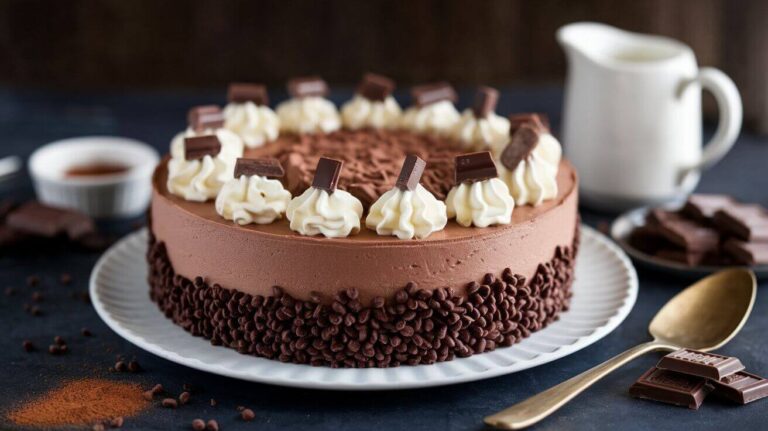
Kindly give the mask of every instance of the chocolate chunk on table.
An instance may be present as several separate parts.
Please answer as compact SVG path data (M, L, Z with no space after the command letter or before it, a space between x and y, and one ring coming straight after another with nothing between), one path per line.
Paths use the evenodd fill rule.
M455 103L458 99L456 92L450 84L446 82L437 82L439 83L426 84L413 87L411 93L415 106L422 107L442 101L447 100Z
M712 380L711 382L714 387L714 393L740 404L746 404L768 396L768 379L744 371L740 371L718 380Z
M11 212L6 218L6 226L21 233L50 238L64 234L71 239L75 240L95 232L95 225L93 219L82 213L72 210L51 207L32 200Z
M657 227L646 223L645 225L639 226L632 230L628 238L628 241L631 246L647 254L654 255L661 250L670 249L675 246L662 236Z
M414 155L408 155L403 164L398 178L396 184L396 186L402 190L407 190L411 191L415 190L419 183L426 166L426 162L420 158Z
M265 86L261 84L245 83L231 83L228 88L228 101L235 103L241 103L252 102L257 105L268 105L269 101L267 90Z
M221 150L221 143L216 135L207 135L203 136L184 138L185 158L187 160L194 160L201 159L206 156L216 157Z
M369 100L374 101L383 101L391 94L395 87L395 82L391 79L384 76L371 73L364 74L364 76L360 84L357 89L357 93Z
M713 222L717 229L726 234L732 235L745 241L768 241L768 214L763 206L758 205L748 204L738 204L725 208L716 211L713 217Z
M687 407L691 409L698 409L706 396L712 390L712 386L708 384L706 379L657 368L653 367L646 372L630 387L629 392L634 397L662 402Z
M716 211L735 204L734 200L731 196L715 194L692 194L687 200L681 211L685 216L702 221L710 221Z
M667 248L658 250L654 253L658 258L681 263L691 266L696 266L702 263L705 259L706 253L697 251L693 251L682 249L671 249Z
M730 238L725 243L723 248L728 255L734 258L737 263L745 265L768 264L768 241L754 242L746 242L734 238Z
M217 129L224 126L224 118L223 113L220 107L216 105L204 105L191 108L188 114L188 125L194 130L198 132L208 129Z
M473 182L496 178L498 174L490 152L485 151L460 155L455 158L455 182L457 185L465 182Z
M287 84L287 88L290 95L295 98L312 97L325 97L329 92L329 88L326 82L322 78L315 76L305 77L291 79Z
M495 111L499 97L499 91L493 88L483 86L478 89L475 98L472 108L475 118L484 118Z
M738 358L688 349L681 349L665 356L658 362L657 367L663 369L700 377L718 380L742 370L745 368Z
M668 220L661 223L659 227L660 233L671 242L689 251L705 252L715 250L718 248L720 241L720 236L718 232L711 228L700 225L693 221L681 219L679 220Z
M235 165L234 173L234 177L238 178L243 175L248 176L258 175L259 176L271 178L282 178L285 174L283 167L277 159L265 158L258 159L238 158Z

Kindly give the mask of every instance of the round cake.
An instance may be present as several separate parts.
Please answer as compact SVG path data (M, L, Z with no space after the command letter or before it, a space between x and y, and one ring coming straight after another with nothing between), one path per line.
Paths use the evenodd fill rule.
M514 159L513 168L529 163L527 176L536 175L536 142L541 142L542 125L525 128L535 131L533 144L514 133L494 155L496 168L462 172L460 158L475 157L467 163L482 160L460 136L404 126L405 111L394 124L352 126L343 115L334 130L284 129L291 120L278 107L280 133L255 145L247 145L254 134L237 133L246 144L237 160L271 160L284 171L273 182L290 201L286 212L248 222L229 214L222 189L208 198L176 189L193 162L198 176L205 172L206 157L224 157L227 136L216 128L197 127L199 138L182 137L186 154L173 149L155 170L150 218L149 278L151 298L169 318L189 332L244 353L287 362L336 367L382 367L427 364L480 353L516 343L556 319L568 307L578 241L577 176L571 164L559 158L552 172L552 193L530 205L530 196L494 177L507 173L502 164ZM370 221L384 196L414 196L425 192L444 221L434 223L426 235L405 237L401 228L393 233ZM310 192L329 198L347 196L356 211L357 224L347 235L311 234L298 227L295 201ZM488 205L472 206L500 187L506 191L504 199L515 204L498 221L479 228ZM323 158L339 162L331 190L317 184ZM192 154L194 141L210 138L219 143L202 158ZM463 222L459 186L473 187L465 199L473 209L468 222ZM398 226L407 225L403 211L432 213L420 203L410 206L400 201ZM239 163L237 168L224 168L232 183L249 181ZM420 177L405 169L404 158L424 162ZM482 101L475 103L473 118L480 122ZM467 140L482 150L483 136ZM400 181L409 172L417 185ZM230 103L244 103L234 95L230 88ZM527 148L528 153L514 158L516 151ZM264 179L254 173L251 185ZM360 94L373 94L363 84ZM205 191L212 181L196 188ZM485 142L490 151L495 143Z

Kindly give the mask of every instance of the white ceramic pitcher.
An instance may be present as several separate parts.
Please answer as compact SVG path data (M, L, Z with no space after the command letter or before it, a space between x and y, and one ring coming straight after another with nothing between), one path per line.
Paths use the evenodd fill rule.
M558 30L557 39L565 51L568 62L564 112L563 144L567 156L577 167L581 180L581 197L587 205L603 209L618 210L645 204L655 204L681 198L691 192L698 182L700 172L720 160L734 144L740 130L742 119L741 99L733 82L719 70L711 68L699 68L692 50L683 43L663 37L631 33L602 24L585 22L566 25ZM719 123L716 133L707 146L702 147L701 88L712 92L719 106Z

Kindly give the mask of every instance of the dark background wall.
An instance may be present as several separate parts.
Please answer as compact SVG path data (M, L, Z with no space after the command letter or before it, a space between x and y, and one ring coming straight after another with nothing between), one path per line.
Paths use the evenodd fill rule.
M0 0L0 81L13 86L42 86L73 89L113 89L159 87L217 87L233 80L260 81L279 86L290 76L318 73L334 84L353 84L365 70L388 74L404 85L436 79L447 79L458 85L561 82L565 71L564 57L553 35L562 24L582 20L602 21L630 30L673 36L693 46L701 64L719 67L735 78L745 98L746 112L755 124L768 126L768 85L768 2L759 0L443 0L330 0L326 1L256 0L195 1L177 0Z

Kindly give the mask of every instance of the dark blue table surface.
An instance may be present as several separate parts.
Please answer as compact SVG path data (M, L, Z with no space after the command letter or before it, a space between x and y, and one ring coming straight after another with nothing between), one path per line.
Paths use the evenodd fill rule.
M5 250L0 256L0 287L16 287L16 296L0 296L0 410L4 411L25 398L57 385L63 379L101 375L141 382L148 387L157 382L178 394L185 382L196 388L191 404L175 410L152 408L125 421L125 430L188 430L194 417L216 418L225 430L255 429L262 430L311 429L452 430L483 429L482 418L566 379L648 338L646 326L658 309L689 281L639 268L640 290L636 305L626 320L612 333L591 346L560 360L526 371L482 381L431 389L355 393L292 389L239 381L186 368L146 353L120 338L102 323L90 305L71 297L72 292L86 292L89 274L99 254L56 250L21 256ZM16 154L26 158L35 148L52 140L83 135L118 135L143 140L165 153L172 135L183 128L187 107L202 103L223 103L223 91L197 92L133 92L85 95L35 90L17 90L0 88L0 155ZM768 425L768 400L740 408L711 398L698 412L630 398L626 392L630 384L659 358L652 354L639 359L604 379L536 428L541 429L723 429L765 429ZM698 191L731 193L740 199L768 204L768 140L745 133L724 160L704 175ZM768 375L768 286L763 281L752 316L740 334L720 352L739 357L753 373ZM506 89L503 93L498 112L547 111L555 125L559 124L562 92L556 87ZM56 334L69 340L70 354L55 357L43 352L25 353L20 346L26 338L45 348ZM26 174L0 184L0 198L30 199L33 190ZM137 358L146 371L130 375L107 373L118 354ZM34 289L44 293L43 317L30 317L23 309ZM612 216L581 209L584 222L593 225L611 220ZM234 410L239 404L252 408L258 416L254 422L242 423ZM135 228L137 220L109 224L108 228L123 234ZM25 278L31 274L38 274L43 281L38 289L25 288ZM61 286L56 279L65 271L75 278L71 286ZM81 327L88 327L96 334L89 339L78 335ZM349 90L334 93L336 101L347 100ZM0 429L14 429L1 415ZM464 106L471 96L464 91L461 98ZM210 397L219 401L218 407L209 406Z

